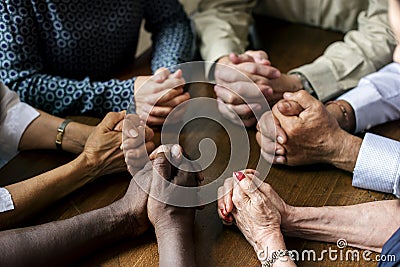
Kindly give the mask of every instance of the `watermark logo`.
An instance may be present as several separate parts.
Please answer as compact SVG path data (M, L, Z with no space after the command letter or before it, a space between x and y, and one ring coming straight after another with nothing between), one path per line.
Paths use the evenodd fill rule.
M301 251L293 250L288 251L290 255L289 258L293 261L305 261L314 262L329 261L334 262L338 261L345 262L359 262L362 260L368 262L372 261L373 262L396 262L396 255L384 255L374 254L371 250L366 250L362 251L357 249L345 249L348 245L347 240L343 238L339 238L336 243L337 249L329 247L328 249L322 250L318 252L314 250L308 250L306 249ZM273 253L273 251L269 251L268 247L263 250L257 251L257 256L260 261L266 261L269 255ZM287 258L283 258L281 259L277 259L283 262L287 261Z
M343 248L347 247L347 241L345 239L341 238L342 239L338 239L336 244L338 245L336 246L340 249L344 249Z

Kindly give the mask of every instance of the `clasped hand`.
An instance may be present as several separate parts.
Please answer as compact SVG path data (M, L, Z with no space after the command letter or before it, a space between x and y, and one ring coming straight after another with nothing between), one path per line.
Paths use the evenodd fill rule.
M136 112L142 120L145 120L147 125L162 125L165 121L166 117L171 113L173 109L190 98L189 92L184 92L184 87L185 81L182 76L182 71L178 70L172 74L167 68L159 68L153 76L140 76L136 78L134 92L136 108ZM180 109L174 116L174 120L179 120L182 112Z
M272 111L264 114L261 118L257 126L258 132L256 136L258 142L261 148L261 153L267 161L274 163L293 165L301 165L319 163L332 163L340 160L347 138L348 133L341 129L336 119L330 114L322 103L307 93L303 90L293 93L285 93L284 98L273 107ZM272 130L276 127L276 133Z
M229 54L231 55L221 58L215 68L215 77L217 85L214 87L218 102L218 107L223 116L238 124L243 123L247 127L254 125L257 122L256 115L264 113L268 109L266 102L272 105L282 98L283 91L296 91L301 89L301 84L295 76L283 74L277 69L272 67L267 54L263 51L247 51L241 55ZM236 119L235 113L239 116L240 120Z

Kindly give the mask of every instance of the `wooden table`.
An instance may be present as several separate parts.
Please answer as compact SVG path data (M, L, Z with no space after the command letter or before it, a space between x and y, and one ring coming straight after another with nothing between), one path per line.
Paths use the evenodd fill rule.
M325 165L292 168L281 166L272 168L265 180L291 205L304 206L347 205L385 199L393 199L391 195L353 188L351 184L351 174ZM329 43L343 38L342 34L262 18L258 18L259 25L263 25L261 38L261 46L269 53L272 63L284 72L294 67L310 62L321 54ZM197 212L195 237L196 243L196 255L198 266L260 266L252 247L235 227L224 227L218 219L215 202L206 206L205 209ZM128 172L103 177L79 190L55 204L25 224L29 225L68 218L75 215L105 206L120 198L124 194L130 179ZM107 246L82 259L77 265L84 266L158 266L157 244L153 233L150 232L135 240L124 240ZM230 147L224 130L212 121L204 120L200 122L189 124L182 133L181 144L189 155L196 156L198 153L197 146L200 139L206 137L213 138L217 144L219 155L213 163L206 171L206 182L210 182L218 176L225 167L229 158ZM0 171L1 185L9 184L27 178L65 163L72 159L73 155L47 151L31 151L21 153ZM318 253L327 248L337 249L336 245L293 238L286 238L288 249L304 250L313 249ZM299 261L298 266L375 266L375 263L362 262L331 262L327 259L323 262ZM255 139L255 129L251 127L248 131L251 152L248 167L254 168L259 158L259 147ZM378 133L399 140L400 134L400 122L398 121L373 129ZM191 96L213 96L212 87L198 84L190 87ZM93 124L97 123L98 119L79 117L80 121ZM130 71L125 76L131 75ZM160 137L157 133L156 140Z

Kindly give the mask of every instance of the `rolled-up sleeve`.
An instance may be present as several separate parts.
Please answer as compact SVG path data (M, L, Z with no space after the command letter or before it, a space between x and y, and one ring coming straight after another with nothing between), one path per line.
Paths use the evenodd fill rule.
M368 133L367 133L361 146L354 171L352 184L356 187L388 193L395 194L399 199L400 195L400 142L380 136Z
M20 140L27 127L41 114L32 107L21 102L17 94L0 82L0 153L0 168L8 161L17 154Z
M324 102L336 97L355 87L361 78L376 71L391 62L392 55L396 42L391 33L388 21L388 5L387 1L381 0L369 0L368 9L360 13L358 19L358 26L357 30L353 30L346 33L343 41L333 43L326 49L323 55L310 64L305 65L291 71L290 73L299 72L303 74L309 81L313 87L319 99Z
M0 168L2 162L5 163L17 154L20 140L27 127L31 124L31 122L39 116L39 113L34 109L28 105L20 102L16 104L8 110L5 119L1 122L0 127L0 145L1 149L0 164Z
M225 56L232 52L235 53L243 53L248 45L248 40L249 28L253 21L252 19L251 12L257 1L253 0L244 1L242 0L202 0L199 5L198 12L192 17L200 40L200 51L203 58L205 60L214 62L223 56Z
M361 80L358 86L352 90L338 98L339 99L347 101L352 107L354 111L356 120L356 132L367 130L372 127L389 121L400 119L400 64L396 63L392 63L387 66L376 73L369 75Z

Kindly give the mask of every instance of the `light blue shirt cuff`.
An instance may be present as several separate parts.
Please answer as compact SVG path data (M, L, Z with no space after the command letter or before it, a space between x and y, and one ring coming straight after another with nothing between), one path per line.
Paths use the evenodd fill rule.
M352 185L356 187L393 194L400 199L400 142L380 136L368 133L365 136L362 144L359 153L354 171Z
M11 195L8 190L4 188L0 188L0 212L2 212L9 211L14 209L14 206Z
M383 68L378 72L371 74L360 80L360 81L357 87L338 98L338 99L347 101L352 107L354 111L356 120L356 128L355 132L361 132L377 125L400 118L400 64L396 63L392 63Z

